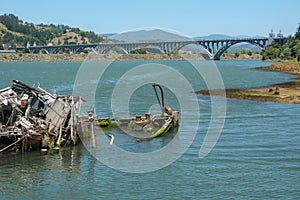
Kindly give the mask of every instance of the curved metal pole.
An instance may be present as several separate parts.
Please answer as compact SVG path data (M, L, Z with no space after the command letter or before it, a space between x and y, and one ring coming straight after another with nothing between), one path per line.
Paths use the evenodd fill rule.
M164 95L162 87L158 84L154 83L153 82L152 86L155 91L156 96L159 104L160 104L162 111L163 113L164 111L164 106L165 108L164 101ZM160 102L160 99L157 92L156 87L158 87L160 89L162 102Z

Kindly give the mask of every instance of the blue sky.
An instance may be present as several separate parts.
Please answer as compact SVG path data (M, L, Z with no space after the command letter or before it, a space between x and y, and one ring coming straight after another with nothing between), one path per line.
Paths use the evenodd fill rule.
M115 33L145 27L155 27L171 29L189 36L202 36L212 34L241 35L257 35L266 36L272 28L276 34L281 29L284 35L294 34L300 20L300 0L253 0L249 1L237 0L209 0L205 1L201 0L127 0L86 0L82 1L66 0L0 0L0 14L9 13L17 15L22 20L34 23L57 24L63 24L68 25L86 30L91 30L97 33Z

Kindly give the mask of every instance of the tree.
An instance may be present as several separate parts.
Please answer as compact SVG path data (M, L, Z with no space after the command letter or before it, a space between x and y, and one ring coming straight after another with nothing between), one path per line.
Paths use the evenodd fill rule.
M131 53L134 54L147 54L147 49L143 47L132 51Z
M282 52L280 54L280 58L284 59L288 59L287 60L292 58L292 53L290 48L284 48Z
M237 58L238 58L240 54L241 53L237 51L234 53L236 59Z
M70 54L70 50L67 48L66 47L65 52L66 54Z
M296 39L300 40L300 25L299 23L297 30L297 31L295 35L295 39Z
M30 53L29 49L28 48L24 48L22 52L25 54Z
M295 46L293 46L292 50L295 55L295 57L298 57L300 54L300 40L296 40L296 42Z
M38 52L41 54L47 54L47 53L45 49L42 49Z
M66 45L69 44L68 40L69 39L65 37L63 40L64 40L64 44Z
M276 48L272 46L269 46L262 52L263 60L268 59L274 59L279 57L280 53L280 49L278 48Z

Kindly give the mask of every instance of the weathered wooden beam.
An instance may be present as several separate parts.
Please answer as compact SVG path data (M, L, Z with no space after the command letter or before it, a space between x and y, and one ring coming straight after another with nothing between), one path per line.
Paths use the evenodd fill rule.
M19 142L20 142L29 135L26 135L28 134L25 135L16 141L7 146L0 150L0 154L1 153L11 147Z

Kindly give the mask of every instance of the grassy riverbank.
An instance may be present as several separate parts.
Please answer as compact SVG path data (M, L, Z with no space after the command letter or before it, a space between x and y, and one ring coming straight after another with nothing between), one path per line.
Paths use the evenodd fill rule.
M287 61L289 62L284 62L270 65L270 66L256 68L257 70L272 71L292 74L298 76L292 80L288 82L276 84L267 87L247 89L226 89L226 98L233 98L245 100L253 100L257 101L268 102L287 103L300 104L300 62ZM202 94L209 95L210 91L204 90L200 90L202 91L197 91L198 94ZM219 91L212 91L213 93L217 95Z
M225 53L221 56L220 60L260 60L262 59L262 55L261 57L260 53L251 53L250 55L245 53Z

